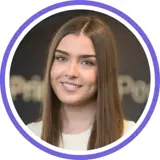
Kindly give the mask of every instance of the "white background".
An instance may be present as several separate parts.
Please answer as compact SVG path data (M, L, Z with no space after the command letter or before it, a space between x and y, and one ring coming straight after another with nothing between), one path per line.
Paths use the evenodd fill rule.
M16 0L12 1L6 0L4 1L0 1L0 63L1 63L3 55L8 44L10 40L19 27L29 18L34 14L40 10L56 2L58 0L31 0L26 1ZM147 35L151 42L155 50L160 64L160 47L159 43L160 31L159 17L160 13L160 4L159 0L136 0L132 1L126 0L105 0L105 2L101 0L101 2L108 4L120 10L136 21L143 30ZM23 137L12 124L4 108L1 97L0 98L0 159L11 159L22 160L35 159L42 160L61 159L52 156L38 149L25 139ZM105 159L110 160L116 160L114 159L123 160L141 160L160 159L160 104L160 98L158 103L157 101L157 106L149 122L142 132L129 144L125 147L117 152L106 157Z

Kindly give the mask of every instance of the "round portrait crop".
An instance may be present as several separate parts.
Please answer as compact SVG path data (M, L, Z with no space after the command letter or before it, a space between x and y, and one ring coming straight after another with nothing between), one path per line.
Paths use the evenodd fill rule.
M141 132L149 120L155 108L159 92L159 67L154 50L148 38L141 28L130 18L122 12L112 7L102 3L89 1L67 1L52 5L40 11L27 20L16 32L9 43L3 58L1 69L1 87L3 102L7 112L12 122L22 135L35 146L52 155L63 158L72 159L93 159L103 157L112 153L127 145L130 142ZM7 98L6 87L6 69L8 58L18 38L26 28L44 14L62 7L74 6L75 5L79 5L92 6L106 10L118 15L132 26L140 35L147 46L154 66L155 84L151 105L143 121L137 129L126 139L117 145L107 150L95 153L89 153L85 155L72 154L62 153L47 147L34 139L21 127L11 109ZM98 18L90 16L80 16L65 23L57 32L51 42L47 63L44 81L43 113L42 116L43 123L38 122L42 129L41 138L48 143L68 149L72 149L72 146L67 139L71 140L68 134L75 134L83 132L81 135L71 141L80 143L82 144L78 147L87 150L96 149L107 145L119 139L124 134L125 124L129 125L133 123L124 121L118 92L116 58L116 50L114 38L109 27ZM92 115L92 118L87 121L86 125L79 128L70 128L65 121L66 115L74 109L70 110L69 108L85 108L85 113L82 118L86 120L88 115ZM107 74L102 74L101 70L102 70ZM29 127L33 128L33 124Z

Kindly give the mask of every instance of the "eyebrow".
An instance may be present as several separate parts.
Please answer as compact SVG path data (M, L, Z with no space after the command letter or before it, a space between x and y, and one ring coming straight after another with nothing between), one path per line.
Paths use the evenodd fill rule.
M83 54L85 55L81 55L78 57L82 58L95 57L96 59L96 55L91 55ZM56 52L61 53L66 55L69 56L70 54L68 52L58 49L54 52Z

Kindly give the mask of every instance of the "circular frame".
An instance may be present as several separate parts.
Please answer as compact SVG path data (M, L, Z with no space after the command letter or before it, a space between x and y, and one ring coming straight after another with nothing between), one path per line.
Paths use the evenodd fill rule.
M1 85L2 99L6 110L10 119L14 125L23 136L34 145L40 149L52 155L63 158L70 159L93 159L103 157L112 153L113 153L118 150L125 146L133 140L142 130L145 127L149 120L155 108L157 102L159 91L159 68L158 63L155 52L153 48L151 43L146 35L140 27L128 16L119 10L110 6L109 5L98 2L92 1L64 1L66 2L62 2L55 4L43 9L35 14L26 21L16 32L10 41L5 52L2 62L0 75L1 79ZM137 31L144 41L148 48L153 64L154 68L155 80L155 85L153 97L149 110L143 121L137 129L125 140L116 146L107 150L98 153L82 155L70 154L61 153L46 147L33 139L30 135L28 135L25 131L20 125L11 111L7 97L6 89L5 84L5 78L7 61L10 53L17 39L21 34L25 28L29 25L39 17L52 10L63 7L72 6L74 5L82 5L98 7L109 11L114 13L118 15L126 21Z

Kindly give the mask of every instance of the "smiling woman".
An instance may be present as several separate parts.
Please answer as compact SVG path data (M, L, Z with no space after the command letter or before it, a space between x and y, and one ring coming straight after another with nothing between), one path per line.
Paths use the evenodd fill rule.
M37 136L41 136L43 140L49 143L62 148L74 150L86 150L99 148L107 145L117 140L127 132L134 124L133 122L125 120L122 111L119 94L117 80L116 51L116 47L113 34L108 26L102 21L99 18L90 16L82 16L70 20L61 27L55 35L52 40L49 51L44 84L43 109L41 121L29 124L28 126Z
M83 106L91 100L91 101L95 100L95 96L97 88L96 80L97 72L96 60L94 48L92 43L91 40L82 33L80 35L70 34L64 37L59 44L55 53L55 57L51 70L51 82L53 90L60 100L62 103L74 106L80 105Z

